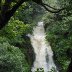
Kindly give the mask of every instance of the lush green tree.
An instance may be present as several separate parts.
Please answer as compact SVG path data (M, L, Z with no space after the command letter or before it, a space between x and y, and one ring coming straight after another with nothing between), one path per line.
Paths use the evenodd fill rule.
M0 37L1 41L0 39L0 72L29 72L29 67L25 59L25 57L23 53L22 53L18 47L15 47L9 44L7 40L3 37Z

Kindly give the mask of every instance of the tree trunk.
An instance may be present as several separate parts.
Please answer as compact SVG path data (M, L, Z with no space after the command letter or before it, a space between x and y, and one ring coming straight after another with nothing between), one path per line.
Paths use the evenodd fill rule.
M6 25L15 12L19 7L19 5L20 7L22 3L26 1L20 0L22 1L20 1L16 4L13 6L11 10L6 10L8 11L4 10L8 7L6 6L3 7L4 9L3 8L0 14L0 30Z
M9 14L3 14L5 15L1 15L0 18L0 30L7 24L11 17Z

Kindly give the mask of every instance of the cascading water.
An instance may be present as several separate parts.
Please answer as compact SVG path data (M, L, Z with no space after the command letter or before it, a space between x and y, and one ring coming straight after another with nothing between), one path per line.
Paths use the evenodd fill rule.
M55 69L55 72L58 72L56 68L56 65L54 64L54 61L53 61L53 51L52 51L51 47L48 42L46 41L45 37L46 37L45 30L44 30L44 25L43 25L43 22L38 22L38 25L36 27L33 28L33 34L31 35L31 34L28 34L29 37L30 37L31 43L34 49L34 52L35 52L35 60L33 66L31 70L32 72L35 72L37 69L42 68L44 69L44 72L48 72L48 71L51 71L52 68L54 68ZM48 59L47 58L48 58ZM48 60L48 61L47 61Z

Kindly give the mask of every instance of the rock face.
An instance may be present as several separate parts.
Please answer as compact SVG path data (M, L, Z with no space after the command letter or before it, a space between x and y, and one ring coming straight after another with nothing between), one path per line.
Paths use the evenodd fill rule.
M46 72L51 71L52 67L55 71L56 72L58 72L56 68L56 65L54 64L53 57L53 52L50 45L49 44L45 39L46 36L45 33L43 22L38 22L38 25L37 26L33 28L33 34L32 35L28 34L29 38L30 36L31 43L33 47L35 55L35 60L33 64L33 66L31 70L33 72L34 72L38 69L43 68L44 70L44 72Z

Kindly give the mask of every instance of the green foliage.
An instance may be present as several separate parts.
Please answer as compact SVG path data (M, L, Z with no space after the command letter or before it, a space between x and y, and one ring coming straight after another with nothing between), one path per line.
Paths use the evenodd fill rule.
M25 27L24 23L18 20L13 20L15 19L11 20L10 21L6 27L2 30L3 32L3 36L6 32L7 36L5 37L12 38L13 38L23 33L23 30L24 32L26 28ZM2 34L1 33L1 35L2 35Z
M0 31L0 36L5 37L8 39L9 43L16 43L17 42L22 43L22 42L24 39L22 37L23 34L27 34L32 32L33 25L26 24L26 26L22 21L16 20L15 21L13 17L9 22L8 25L1 30Z
M0 72L29 72L28 69L29 71L29 67L25 59L25 57L23 53L21 52L19 48L12 46L7 42L4 41L4 37L2 41L2 39L0 36L1 41L0 42Z
M55 58L57 59L56 62L60 62L59 63L62 67L61 72L66 72L66 70L68 66L69 62L69 58L67 56L66 52L68 48L72 48L71 42L72 44L71 40L72 41L71 37L72 39L72 32L70 31L72 31L71 27L72 27L71 23L72 21L71 22L72 17L68 16L70 17L63 18L65 19L61 21L52 21L48 26L46 30L47 38L46 36L47 39L50 43L55 54Z
M39 16L40 17L44 12L44 11L40 6L33 2L26 2L22 4L19 8L14 15L15 20L16 19L20 19L19 20L24 22L25 24L29 23L27 24L32 24L32 23L40 20L41 19L37 17Z

